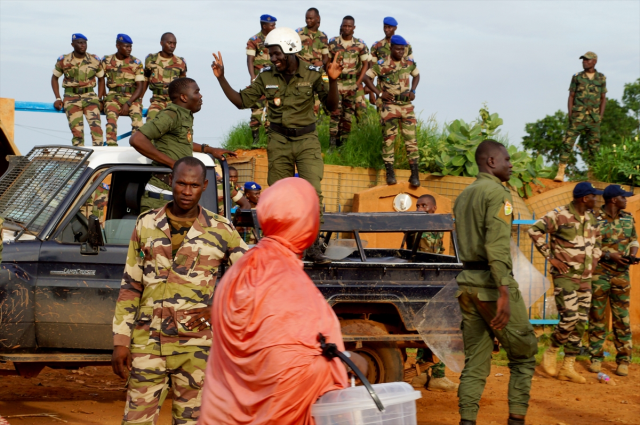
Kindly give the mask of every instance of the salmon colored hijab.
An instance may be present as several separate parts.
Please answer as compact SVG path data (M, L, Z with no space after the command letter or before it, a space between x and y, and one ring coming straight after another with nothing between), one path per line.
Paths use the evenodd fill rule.
M347 387L347 372L339 359L328 360L322 356L317 336L320 332L344 351L339 322L335 314L319 291L303 270L300 254L314 242L319 229L319 200L311 184L300 178L288 178L279 181L262 193L257 210L264 237L225 273L215 292L211 319L213 334L212 346L207 365L199 425L278 424L315 424L311 414L311 406L323 393Z

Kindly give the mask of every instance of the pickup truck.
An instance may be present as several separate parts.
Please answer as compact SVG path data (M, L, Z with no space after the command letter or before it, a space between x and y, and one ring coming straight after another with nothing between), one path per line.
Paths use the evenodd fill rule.
M0 370L0 374L17 374L27 377L35 376L46 366L54 368L76 368L89 365L109 365L112 348L112 319L130 239L140 207L139 202L151 173L170 173L171 169L152 166L150 161L129 147L102 147L40 146L25 156L14 158L8 170L0 179L0 216L5 218L3 234L4 253L0 271L0 361L12 361L16 370ZM362 354L369 363L368 380L373 383L403 380L406 348L425 346L414 326L413 317L420 308L463 269L455 245L451 256L417 252L417 242L408 248L365 248L362 236L374 232L454 231L451 215L404 212L400 213L370 213L326 214L321 231L326 243L338 236L354 238L357 250L325 266L304 262L305 269L339 317L346 347ZM219 197L218 188L229 188L227 163L197 152L196 156L206 164L208 181L216 181L216 167L221 171L222 185L211 184L199 203L209 210L218 211L239 226L254 227L259 235L255 210L232 213L228 190Z

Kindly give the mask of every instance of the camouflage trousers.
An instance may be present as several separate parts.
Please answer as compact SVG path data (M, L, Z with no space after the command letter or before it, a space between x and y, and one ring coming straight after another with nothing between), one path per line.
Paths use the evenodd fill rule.
M132 353L132 369L128 384L128 389L124 415L122 425L136 424L154 425L158 418L160 410L169 390L169 379L173 390L172 425L184 424L195 425L199 417L201 402L201 391L203 386L207 359L209 354L209 347L203 347L202 351L164 356L150 354Z
M63 102L64 111L67 117L70 129L72 133L72 142L73 146L84 146L84 123L83 114L86 118L91 132L93 142L93 146L103 146L103 132L101 125L99 102L97 95L93 92L79 95L65 95Z
M593 297L589 317L589 346L592 361L604 361L603 346L606 334L606 322L605 311L608 300L611 307L614 342L617 352L616 363L630 363L632 356L632 335L630 325L629 309L631 286L629 272L614 275L606 271L602 274L595 276L592 282Z
M582 340L587 326L589 310L591 305L592 293L589 291L579 291L579 282L566 278L553 278L554 294L559 317L559 321L551 337L551 342L554 347L559 347L564 346L565 355L570 356L574 356L579 354L582 346Z
M154 95L150 100L150 105L147 112L147 122L151 120L161 111L167 107L170 102L171 104L170 98L166 95Z
M255 104L251 109L251 118L249 124L252 130L258 129L262 124L264 122L265 127L268 127L267 112L266 108L267 108L266 98L264 96L259 100Z
M355 111L356 121L359 122L365 115L366 111L368 107L367 103L365 99L365 95L364 90L359 90L356 92L355 105Z
M356 90L351 88L347 89L339 89L339 103L338 108L330 113L330 124L329 129L331 137L339 138L341 143L345 142L351 132L352 120L355 114L356 100Z
M563 150L560 157L560 163L567 163L572 151L577 138L580 136L585 142L584 144L586 151L583 152L583 158L588 165L595 158L600 142L600 123L587 118L587 121L570 121L568 129L563 140Z
M445 378L445 364L441 361L439 361L428 368L431 370L431 378ZM426 361L433 361L433 354L430 349L423 349L421 348L417 350L416 360L417 362Z
M399 132L398 128L401 127L404 142L407 153L408 160L415 160L419 159L416 136L416 118L414 112L414 107L411 103L402 105L388 103L384 103L379 110L383 129L383 138L382 155L384 163L394 163L394 156L395 142Z
M108 94L105 100L104 109L107 118L106 131L106 142L107 146L117 146L117 124L122 108L131 97L131 94L115 95ZM142 103L140 99L135 102L133 102L128 115L131 119L132 123L132 134L136 132L142 125Z

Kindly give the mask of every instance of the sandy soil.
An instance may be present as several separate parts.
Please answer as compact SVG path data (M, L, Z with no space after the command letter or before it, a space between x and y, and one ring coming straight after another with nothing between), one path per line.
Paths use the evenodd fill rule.
M108 367L90 367L75 372L46 369L36 378L30 379L14 376L0 377L0 415L8 420L11 425L41 425L66 423L49 417L34 417L10 418L14 415L52 413L69 424L80 425L104 424L109 425L120 425L125 399L124 382L115 376ZM587 372L583 363L577 368L590 379L585 386L561 382L545 377L543 373L536 373L533 384L531 405L527 425L553 425L640 424L640 365L631 365L629 378L614 377L615 385L597 383L596 376ZM481 409L477 424L505 424L507 415L507 391L509 372L507 367L494 366L481 401ZM419 425L458 424L457 395L450 393L436 393L422 390L422 397L417 403ZM165 403L158 424L167 425L171 423L170 403ZM612 377L614 364L605 364L605 371ZM458 382L458 374L447 372L451 380ZM0 366L5 369L12 367L8 364Z

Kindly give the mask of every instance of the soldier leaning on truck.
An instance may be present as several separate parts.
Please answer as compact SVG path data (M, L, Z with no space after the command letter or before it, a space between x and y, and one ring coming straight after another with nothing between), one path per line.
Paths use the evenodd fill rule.
M101 126L99 99L103 97L105 91L103 77L104 73L99 57L86 52L87 48L87 37L79 33L74 33L72 37L73 52L59 57L54 68L51 83L55 98L54 107L59 110L64 108L72 135L72 146L84 146L84 128L83 115L85 116L89 125L94 146L103 146L103 132ZM63 85L64 90L64 100L60 96L58 78L64 74ZM98 96L95 92L96 78L98 86Z
M131 55L133 41L127 34L118 34L116 40L117 53L105 56L102 60L102 66L105 73L106 85L109 90L104 102L104 111L107 117L106 134L106 145L111 146L117 146L117 124L119 116L130 116L132 123L132 133L136 132L142 125L142 97L144 90L145 78L143 74L143 65L140 60Z
M625 191L618 185L609 185L603 192L605 203L596 213L602 240L602 256L596 267L592 282L593 297L589 315L589 344L591 359L590 371L596 373L600 372L604 355L603 348L606 332L606 321L605 312L608 300L611 307L613 335L617 352L616 361L618 365L615 373L620 376L627 376L632 353L632 337L629 314L631 285L629 271L631 257L636 257L639 246L633 215L625 211L627 202L626 198L634 193Z
M167 394L170 380L174 393L172 414L174 424L196 424L199 417L202 385L212 338L210 323L211 306L218 268L227 258L231 264L238 261L248 248L230 222L226 219L199 206L198 202L207 185L205 165L198 159L186 156L175 162L172 186L173 202L161 208L143 213L138 217L128 250L127 259L113 321L114 349L112 360L113 372L125 380L128 376L128 390L124 416L122 424L155 424L162 404Z
M601 254L601 239L598 222L592 210L596 201L595 195L602 195L602 191L596 189L590 182L580 182L573 189L573 200L570 204L556 208L537 221L528 231L530 236L539 252L551 263L555 298L560 320L551 337L551 345L544 354L542 364L545 371L551 376L557 376L559 380L584 384L587 380L574 369L575 360L582 347L582 339L587 326L588 316L592 298L592 277ZM565 356L560 372L557 372L557 353L563 345ZM549 235L549 243L546 242L546 235Z
M223 149L213 148L205 144L201 145L193 142L193 114L198 112L202 105L202 96L196 82L189 78L181 78L170 82L168 89L169 97L172 102L153 119L145 123L130 139L130 143L139 153L152 160L154 165L173 167L175 162L179 159L188 156L193 156L194 150L210 154L220 160L224 160L224 154L235 156L233 152ZM145 188L140 204L142 212L163 206L173 199L171 191L170 178L168 174L154 173ZM155 143L150 142L155 139Z

